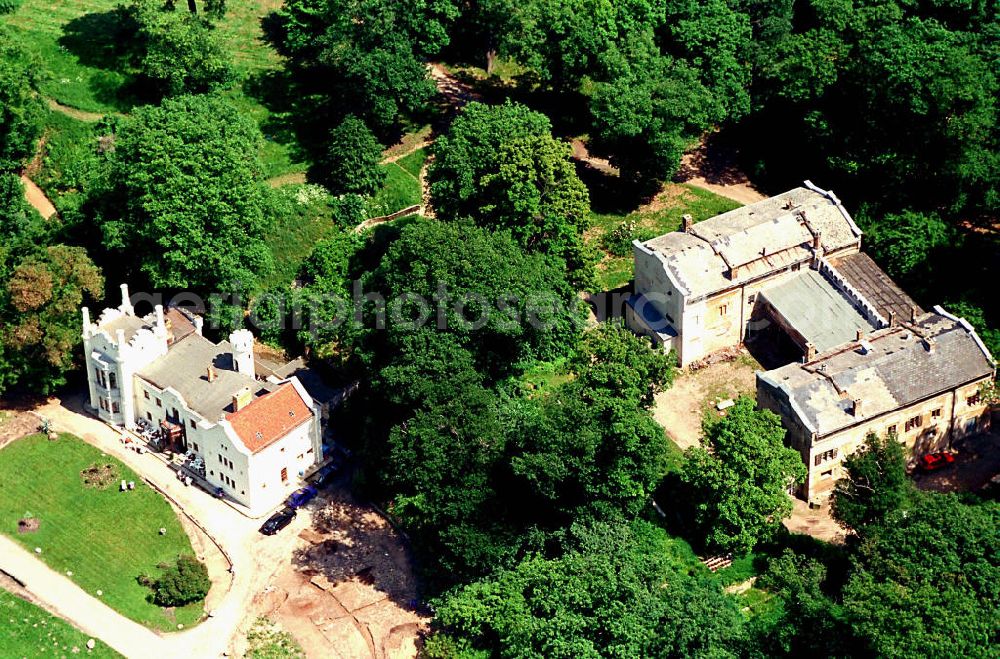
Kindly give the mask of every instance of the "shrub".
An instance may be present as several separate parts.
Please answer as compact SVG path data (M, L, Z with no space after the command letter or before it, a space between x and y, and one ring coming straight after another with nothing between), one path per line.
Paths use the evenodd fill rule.
M192 556L180 555L175 565L168 566L160 577L151 583L153 590L153 601L160 606L181 606L204 599L207 595L211 585L206 566Z
M374 195L385 183L386 172L378 166L382 157L382 147L363 121L352 115L348 115L342 122L331 131L323 174L327 186L334 194L353 193L364 195Z
M10 14L15 12L19 9L21 5L23 0L0 0L0 15L6 14Z

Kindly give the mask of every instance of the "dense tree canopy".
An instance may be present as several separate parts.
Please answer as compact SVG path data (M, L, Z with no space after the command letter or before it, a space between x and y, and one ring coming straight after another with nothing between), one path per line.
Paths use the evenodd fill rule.
M346 0L293 0L280 7L269 23L271 40L279 52L289 58L291 66L300 73L307 88L325 99L326 111L335 116L353 113L360 115L377 131L386 131L397 125L406 115L425 111L436 90L423 65L423 58L439 51L448 41L447 26L456 14L456 5L448 0L364 0L357 2Z
M215 90L232 83L235 79L228 54L224 51L212 24L192 12L172 9L155 0L135 0L127 10L129 17L135 22L136 68L153 86L157 93L168 96L203 93Z
M430 173L432 201L438 216L451 221L471 217L479 225L492 230L507 230L521 246L531 251L556 255L565 260L576 284L589 280L591 266L585 253L582 237L589 208L588 194L569 159L569 147L552 138L547 118L520 105L510 103L492 107L472 102L454 121L447 135L441 137L434 146L435 160Z
M971 505L961 502L955 494L924 493L911 505L903 508L868 530L855 559L855 567L844 589L844 604L858 637L866 639L869 651L880 656L897 657L926 656L988 656L995 650L997 641L997 617L1000 613L1000 596L996 587L1000 576L1000 541L997 530L1000 519L1000 506L994 502Z
M250 290L271 267L271 254L261 239L267 222L259 155L261 139L258 127L226 101L212 96L189 96L165 100L162 105L139 107L118 129L111 175L114 201L102 223L108 247L119 252L156 287L191 288L205 293L241 284Z
M906 503L912 492L912 486L906 474L906 459L902 445L893 433L882 438L870 433L858 450L844 459L846 478L837 481L831 502L831 513L840 524L861 534L866 526L874 522L882 522Z
M715 582L700 576L686 576L672 562L674 552L663 530L637 522L632 527L601 524L590 527L574 527L577 546L557 558L529 557L512 569L502 571L446 595L437 610L438 633L429 640L427 650L430 657L603 657L738 656L742 638L743 620L733 600L726 597Z
M770 538L793 509L788 489L791 484L801 482L805 476L805 469L798 452L786 447L783 442L785 432L778 416L768 410L757 410L753 399L741 396L723 418L705 427L705 438L712 451L699 447L688 449L680 477L694 499L693 521L709 548L748 552L760 541Z

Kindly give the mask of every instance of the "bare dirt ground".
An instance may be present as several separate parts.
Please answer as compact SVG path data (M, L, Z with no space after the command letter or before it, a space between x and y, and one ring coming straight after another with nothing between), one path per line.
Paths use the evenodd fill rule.
M705 140L699 148L683 156L680 168L673 180L702 188L744 204L763 200L766 196L757 190L736 164L734 155L723 147L710 135Z
M30 205L36 209L41 214L44 219L48 220L58 212L52 203L41 189L30 179L25 175L21 175L21 180L25 188L25 196Z
M313 513L313 526L304 530L290 564L279 571L270 591L258 595L256 601L261 611L288 631L303 648L308 657L324 657L376 659L408 659L417 656L419 639L430 619L415 609L418 592L411 559L402 538L374 509L356 500L344 487L332 492Z
M0 448L14 440L32 433L37 432L40 422L38 417L28 412L11 410L0 410Z
M919 489L942 492L974 491L983 487L995 476L1000 473L1000 433L995 431L960 440L952 446L957 451L955 463L938 471L926 474L914 472L913 479Z
M806 502L798 498L793 498L794 505L792 515L782 523L791 532L805 534L820 540L837 544L842 544L846 537L846 531L830 516L830 505L826 504L817 509L811 509Z
M99 113L89 112L61 104L51 97L46 99L49 108L78 120L89 122L95 122L100 120L106 115Z
M743 393L752 395L755 389L755 371L760 367L746 351L734 353L734 359L712 364L696 370L685 369L679 373L672 387L656 396L653 411L654 419L663 426L677 445L683 450L701 443L701 423L704 412L722 400L731 399Z

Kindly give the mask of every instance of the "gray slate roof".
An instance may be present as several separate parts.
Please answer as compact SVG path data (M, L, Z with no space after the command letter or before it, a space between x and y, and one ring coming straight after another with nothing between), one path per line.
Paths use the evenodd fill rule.
M255 396L261 390L272 391L278 387L270 383L258 381L248 375L235 371L232 359L232 346L226 341L215 344L201 335L191 334L171 346L167 354L140 371L137 375L161 389L171 388L179 392L189 407L208 421L213 423L218 421L222 413L232 411L232 396L244 387L248 387ZM208 366L214 366L217 380L209 382L207 376Z
M858 242L861 232L832 193L822 194L806 187L800 187L694 224L688 232L676 231L644 242L645 247L659 254L674 277L693 299L726 289L747 280L781 270L794 263L809 260L814 232L819 233L823 248L830 253ZM731 278L726 275L732 267L736 267L736 276ZM800 213L804 213L808 225L799 218Z
M840 274L874 306L881 316L887 319L892 311L898 320L910 320L912 308L916 307L917 315L922 315L923 311L915 303L866 253L860 252L830 260L832 264Z
M823 436L858 422L905 406L991 374L994 366L978 338L968 325L938 313L928 313L919 318L914 326L895 326L874 332L865 342L870 348L866 353L856 341L821 355L807 364L791 364L757 375L762 384L782 392L801 422L811 431ZM852 399L862 399L862 416L856 417L852 412ZM929 349L921 335L932 339L933 349Z
M817 271L804 270L794 276L761 292L761 296L797 331L821 353L843 344L855 340L858 328L866 335L878 328L860 314L849 300Z

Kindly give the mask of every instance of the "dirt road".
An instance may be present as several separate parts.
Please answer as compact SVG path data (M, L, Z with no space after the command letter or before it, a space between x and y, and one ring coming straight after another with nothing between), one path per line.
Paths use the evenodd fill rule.
M30 205L36 209L43 218L48 220L58 212L52 203L41 189L30 179L25 175L22 174L20 178L25 188L25 196Z

